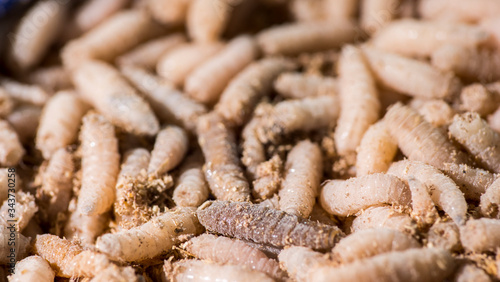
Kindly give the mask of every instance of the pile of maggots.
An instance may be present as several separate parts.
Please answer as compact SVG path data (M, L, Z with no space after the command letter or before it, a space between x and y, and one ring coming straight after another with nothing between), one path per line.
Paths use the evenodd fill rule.
M98 0L78 1L46 0L33 3L3 44L5 70L0 83L0 275L12 281L282 281L490 281L500 278L500 133L500 0ZM13 255L18 264L8 264ZM15 182L15 193L7 188Z

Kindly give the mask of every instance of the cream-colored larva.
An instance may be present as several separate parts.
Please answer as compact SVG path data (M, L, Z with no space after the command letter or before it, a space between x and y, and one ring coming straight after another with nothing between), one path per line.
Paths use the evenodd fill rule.
M219 52L210 59L202 64L192 71L186 79L184 89L188 95L199 102L211 104L216 102L224 89L232 79L258 56L258 49L255 40L249 36L240 36L231 41Z
M324 128L334 124L339 114L339 97L335 96L323 96L306 98L299 100L289 100L278 103L273 108L268 111L267 116L263 118L262 126L257 131L260 140L265 143L271 142L275 143L288 134L298 131L309 131L320 128Z
M420 243L409 235L396 230L384 228L375 228L358 231L342 239L332 250L332 258L339 261L341 263L350 263L358 260L375 256L384 253L403 251L408 249L421 247Z
M205 106L191 99L178 90L168 82L149 73L143 69L131 66L122 67L122 72L131 82L138 89L143 93L158 117L162 122L179 124L191 132L195 132L197 118L208 111Z
M198 134L198 142L202 149L206 162L204 168L206 180L208 181L211 191L217 199L222 200L244 201L249 200L250 192L249 184L244 175L243 170L240 166L235 139L234 132L224 124L221 117L214 112L201 117L198 122L197 132Z
M390 204L404 206L409 206L411 199L411 193L407 185L397 177L388 174L376 173L346 180L332 180L324 184L323 183L320 199L321 206L328 212L335 215L344 216L353 215L360 211L372 206L384 204Z
M326 18L324 6L325 0L314 1L302 0L293 0L289 2L289 8L292 15L296 21L303 22L309 22L321 20L325 20Z
M453 273L456 265L455 260L448 251L440 249L410 249L402 252L392 252L375 256L371 258L358 261L339 267L325 266L316 268L310 271L309 281L391 281L442 281Z
M68 8L55 0L41 1L29 9L20 22L15 33L9 36L11 45L9 51L8 58L14 68L24 71L34 66L40 62L58 34L61 26L65 19Z
M201 156L197 154L187 157L180 169L180 175L172 197L177 206L186 207L197 207L207 200L209 195L209 190L208 183L206 182L202 167L203 163Z
M111 263L105 255L89 250L85 250L77 244L66 239L62 239L54 235L48 234L37 235L33 248L34 253L40 256L47 261L55 271L57 276L69 278L70 277L82 277L80 276L92 277L107 268L111 266Z
M169 35L152 40L146 42L140 45L128 52L117 58L116 61L119 65L129 64L132 65L137 65L149 69L153 69L160 58L165 54L171 51L180 46L187 40L184 35L180 33L175 33L170 35Z
M421 162L404 160L392 164L388 171L389 174L395 175L406 181L412 176L427 186L433 202L441 209L446 212L457 225L461 225L466 221L467 205L463 194L457 185L448 177L436 168Z
M149 11L156 20L164 24L171 25L180 25L185 21L188 11L190 5L193 0L147 0L146 4Z
M457 225L451 221L437 221L428 231L427 241L428 247L445 249L451 252L456 252L462 250L462 246L460 240L460 236L459 229Z
M73 183L73 179L74 163L72 154L66 148L61 148L54 153L49 162L46 169L41 176L43 180L41 190L41 208L45 214L45 220L52 225L57 221L58 214L66 212L67 210L72 193Z
M442 100L438 99L427 99L413 98L410 104L412 108L416 109L419 114L428 122L435 127L447 126L452 123L455 111L449 104Z
M458 269L456 274L455 277L455 281L460 282L468 282L472 281L483 282L491 282L492 280L488 274L482 269L476 266L472 263L467 263L469 264L465 264Z
M407 95L429 99L436 98L446 98L455 94L458 90L460 82L451 72L443 73L426 62L404 57L400 55L379 50L368 47L363 49L369 64L378 82L388 88Z
M466 251L481 253L482 252L496 252L500 245L500 238L496 235L500 234L500 219L481 218L479 219L472 219L468 221L465 225L460 227L460 237L462 244Z
M407 180L411 192L412 202L412 210L411 214L419 226L423 226L423 227L432 225L439 217L439 215L431 198L428 186L413 176L409 176Z
M36 146L42 153L45 159L50 159L53 154L58 150L75 142L76 141L82 118L89 107L74 91L61 91L49 99L44 108L41 115L39 125L36 136Z
M487 117L488 123L492 129L499 133L500 133L500 109L499 107L496 111Z
M67 240L77 240L83 247L93 247L96 239L99 236L104 232L109 225L110 217L108 213L106 213L95 215L85 215L78 211L76 205L77 203L75 199L70 202L68 209L68 218L64 226L62 233Z
M315 74L293 73L282 73L274 82L274 88L278 93L281 96L285 98L295 98L299 99L309 97L327 95L335 95L338 91L338 82L335 78L329 77L325 77Z
M285 275L276 261L268 258L263 252L248 245L242 241L221 236L217 236L209 234L203 234L190 240L183 245L183 248L198 259L207 260L215 263L245 266L250 269L262 272L276 279L283 279ZM221 250L231 250L231 252L226 252L222 253Z
M227 0L208 1L200 0L192 0L188 10L186 22L187 30L190 37L196 42L211 42L218 41L225 29L230 17L233 3L237 4L238 2Z
M249 122L248 121L242 131L241 138L242 136L242 152L241 163L245 166L247 171L247 175L251 181L255 180L257 176L257 171L260 164L266 161L266 154L264 146L259 139L257 134L257 130L261 125L261 117L255 115ZM264 108L269 108L272 106L265 104L260 104L256 111L258 111Z
M458 150L451 142L445 132L439 129L434 127L414 110L407 106L397 103L391 107L385 115L384 119L392 136L393 136L402 152L412 161L419 161L427 163L439 169L444 169L446 163L465 164L470 164L468 156L463 152Z
M0 120L0 164L3 166L13 166L18 164L21 160L25 153L25 151L17 135L17 134L8 122L4 120Z
M31 219L35 214L38 210L38 206L36 205L34 196L28 193L20 191L15 193L15 207L13 208L12 196L5 201L3 203L0 208L0 226L10 226L10 220L16 221L15 228L16 232L21 232L28 224ZM14 209L14 213L12 213L12 209ZM14 217L11 215L14 214Z
M268 95L272 88L273 82L280 73L293 70L296 66L292 61L281 58L267 58L253 63L247 67L231 81L222 94L219 101L214 109L231 125L239 126L246 122L260 99L264 96Z
M13 232L9 229L7 224L2 224L0 227L0 265L5 265L10 263L10 259L12 244L9 247L9 238L11 242L15 241L15 248L14 252L16 261L20 260L25 257L30 247L30 239L18 232Z
M369 127L363 136L357 150L356 171L356 176L361 176L374 173L386 172L395 156L398 148L397 143L393 139L388 130L386 123L382 120Z
M373 34L382 29L386 26L398 16L399 7L401 0L365 0L361 2L360 19L360 23L363 30L369 34Z
M42 111L40 107L29 105L22 105L24 106L17 107L6 119L10 124L14 130L17 134L20 141L24 144L34 139L39 123Z
M420 2L419 9L420 15L424 18L446 21L463 22L474 23L485 18L500 15L500 3L495 0L481 0L477 1L471 0L460 0L456 1L442 0L424 0Z
M291 23L269 28L262 31L257 35L257 40L264 53L268 55L282 55L291 56L306 52L322 51L338 47L347 42L352 42L356 36L356 30L354 24L347 20L334 19L329 22L315 22Z
M177 86L183 86L186 79L192 71L209 59L222 49L224 45L218 41L213 43L191 43L182 45L164 55L158 60L156 68L158 75L168 80Z
M73 80L81 95L112 123L124 129L129 132L140 135L155 135L159 130L159 123L149 105L137 92L133 87L129 85L116 69L110 65L99 61L89 61L80 65L73 74Z
M474 112L478 113L480 116L484 117L492 113L497 109L500 104L500 97L493 92L488 89L488 86L483 85L478 83L474 83L463 88L460 94L460 109L465 111Z
M272 278L261 272L249 269L241 266L231 265L222 265L196 260L181 260L172 264L166 260L164 270L168 277L168 281L176 282L189 281L226 281L249 282L259 281L268 282L275 281Z
M480 201L480 205L482 215L489 216L499 218L500 216L500 179L498 176L491 185L487 187L485 193L481 196Z
M84 33L92 29L100 24L117 12L125 7L130 1L128 0L113 0L104 2L97 0L90 0L82 4L75 13L74 18L74 23L77 33Z
M94 277L88 282L101 282L118 281L137 282L141 281L139 277L135 274L134 268L130 266L126 267L119 267L112 265L101 272L97 273L95 277ZM78 280L83 282L85 280Z
M375 48L409 57L428 57L441 47L449 44L469 48L474 48L486 42L491 37L486 31L476 26L454 23L443 23L432 21L425 21L413 19L404 19L395 21L388 25L373 37L372 43Z
M55 277L55 272L51 268L48 262L41 257L36 255L34 255L17 262L14 270L14 274L8 277L9 282L37 281L38 282L53 282Z
M431 62L434 67L444 72L452 72L465 80L469 80L487 82L495 81L500 79L500 56L496 50L492 50L485 48L469 48L458 45L446 45L433 52Z
M329 260L328 255L311 250L310 248L297 246L291 246L281 251L278 257L281 265L287 272L290 277L298 282L303 282L308 281L309 273L311 271L318 267L325 266L334 265L332 261Z
M375 123L378 119L381 105L378 99L378 95L376 86L370 70L365 61L363 53L356 47L350 45L343 47L338 64L339 80L340 106L340 115L338 119L334 137L337 152L341 155L354 154L364 134L371 124Z
M500 173L500 146L497 145L500 143L500 135L491 128L486 121L482 119L477 113L468 112L454 117L453 123L449 127L450 134L472 154L477 162L486 168L496 173Z
M307 140L297 143L288 154L285 166L285 177L282 183L279 193L279 208L289 214L292 214L306 219L311 213L317 197L323 170L321 150L318 145Z
M20 102L25 103L31 104L39 106L43 105L49 98L47 92L40 87L36 85L30 85L21 83L11 79L0 77L0 85L3 89L11 98Z
M63 49L61 55L64 66L71 70L79 66L85 61L94 59L106 61L110 62L120 55L132 48L141 42L159 34L163 31L158 24L154 22L146 12L139 10L127 10L115 14L99 25L82 36L68 43Z
M326 16L328 20L339 20L337 19L345 20L349 20L353 18L356 14L358 9L358 5L359 1L345 0L324 0L324 7L326 11Z
M371 207L365 210L354 219L352 223L351 228L352 232L357 232L361 230L373 228L386 228L398 230L402 232L412 234L415 230L416 227L412 221L411 217L407 214L397 211L390 206L377 206L375 207Z
M151 159L148 168L148 174L158 177L176 167L183 159L189 148L189 138L185 130L176 126L167 126L158 133L155 143L154 148L151 153Z
M39 68L30 73L27 79L29 83L42 87L46 92L51 93L65 89L68 89L72 87L72 83L69 72L65 70L63 66L51 66Z
M13 100L1 86L0 87L0 117L4 117L10 114L13 110L15 105Z
M82 145L82 185L78 199L78 210L85 215L91 215L102 214L110 209L115 199L115 189L116 181L119 170L119 163L120 157L118 151L118 142L115 133L114 127L102 116L92 112L84 116L80 137Z
M97 249L101 252L108 255L112 259L128 261L138 261L154 257L167 252L176 244L186 239L186 235L197 235L203 232L203 228L199 223L194 208L187 207L167 212L152 219L143 225L127 230L112 234L105 234L98 238L96 244Z
M282 180L283 161L278 155L274 155L272 158L259 164L256 169L255 179L253 181L253 188L252 192L253 196L257 198L264 199L270 197L276 193L280 187Z
M466 199L477 201L479 200L481 196L486 190L494 181L496 176L488 171L478 168L473 167L463 164L445 164L445 168L442 169L460 188L464 195Z

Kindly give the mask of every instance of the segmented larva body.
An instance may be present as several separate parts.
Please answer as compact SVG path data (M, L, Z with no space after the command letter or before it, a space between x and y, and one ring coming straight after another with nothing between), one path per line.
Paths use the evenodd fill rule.
M123 8L129 3L129 0L113 0L102 3L98 0L91 0L82 4L82 5L75 13L74 17L74 21L75 27L79 33L84 33L91 29L92 29Z
M189 6L193 0L147 0L146 3L148 9L154 18L158 21L164 24L180 25L185 21L188 11Z
M444 20L448 21L473 23L486 18L497 16L500 12L500 3L494 0L481 0L477 1L463 0L454 1L444 0L424 0L420 2L419 9L419 13L423 18Z
M188 10L186 23L189 36L196 42L211 42L218 41L225 29L230 17L232 9L233 9L232 4L238 2L233 2L229 0L206 1L202 0L192 0Z
M474 281L481 282L488 282L492 281L489 275L482 269L476 266L472 263L467 263L458 269L456 274L455 277L455 281L460 282Z
M162 56L158 61L156 66L156 70L159 76L163 77L177 86L183 86L186 78L190 75L192 71L212 57L224 47L223 43L215 42L213 43L185 44L176 48L176 49L169 52Z
M398 230L405 233L413 233L416 227L413 223L411 217L407 214L399 212L395 210L390 206L374 206L376 207L371 207L365 210L354 219L351 226L351 232L358 232L361 230L373 228L386 228Z
M43 88L46 92L53 93L60 90L67 89L71 88L72 84L69 72L62 66L50 66L46 67L42 67L35 70L28 75L28 82L35 85L38 85Z
M49 99L42 112L36 138L36 146L42 153L45 159L49 159L56 151L69 145L76 141L82 118L88 109L88 105L74 92L66 91L61 91Z
M15 248L15 257L16 261L20 260L26 256L27 250L30 246L30 238L28 238L18 232L13 233L6 227L9 225L1 223L0 228L0 264L5 265L9 264L10 260L9 255L11 255L10 249L13 247L8 245L11 234L14 234L15 237L13 239L16 245Z
M159 123L149 105L127 82L120 74L117 70L110 65L99 61L89 61L80 65L73 74L73 79L76 86L85 99L90 103L111 122L129 132L140 135L155 135L159 130Z
M245 201L249 200L250 192L249 184L244 176L243 170L240 166L234 132L223 123L221 118L216 113L212 113L199 118L197 130L198 136L198 141L202 149L206 162L204 168L206 180L208 181L211 190L216 198L222 200Z
M137 45L140 42L160 34L162 30L159 25L152 20L148 14L140 10L130 10L117 13L112 16L96 27L77 39L69 42L63 49L61 55L64 66L70 69L78 67L85 61L94 59L106 61L110 62L123 53Z
M495 112L498 107L500 103L500 97L492 91L490 91L490 87L478 83L474 83L463 88L460 95L460 109L466 111L479 113L478 114L483 117Z
M173 282L179 282L192 280L195 281L233 281L250 282L259 281L270 282L275 280L265 274L260 272L243 267L234 265L222 265L196 260L182 260L172 264L167 261L165 263L164 270L169 280Z
M386 122L382 120L369 127L363 136L357 150L356 171L357 177L374 173L386 172L395 156L398 148L397 144L393 139L389 132Z
M151 157L148 169L148 174L158 177L176 167L182 160L187 152L189 145L189 138L186 132L182 128L175 126L167 126L158 133L155 143L154 148L151 153Z
M410 107L414 108L425 120L435 127L447 126L452 123L454 116L456 112L449 104L442 100L436 99L425 99L415 98L409 103Z
M59 28L63 23L68 9L55 0L42 1L33 6L22 18L14 34L9 35L11 45L7 57L13 66L18 69L24 71L39 63L58 34ZM45 20L40 20L41 17Z
M315 249L328 249L334 246L335 244L343 234L336 226L326 225L297 217L284 212L254 204L243 202L211 201L201 206L197 211L197 215L200 222L209 232L216 232L228 236L255 242L255 243L266 244L279 247L293 245L309 247Z
M493 182L495 179L495 175L486 170L481 169L468 166L464 164L445 164L445 168L441 169L459 186L461 191L463 192L466 199L470 199L475 201L479 200L481 196Z
M234 77L258 56L258 49L255 41L252 37L246 36L240 36L229 42L221 51L192 71L186 79L184 88L187 94L194 99L200 102L210 104L215 103L219 98L223 90Z
M411 193L408 187L405 183L395 176L381 173L376 173L346 180L332 180L323 185L320 197L321 206L328 212L335 215L344 216L353 215L360 211L372 206L383 204L390 204L404 206L409 206L411 199Z
M488 251L491 252L495 252L500 246L500 237L497 235L500 234L500 220L498 219L480 218L482 219L472 219L468 221L465 225L460 227L460 238L463 245L466 251L477 252L479 253Z
M300 99L308 97L327 95L335 95L338 91L338 82L335 78L322 76L314 74L292 73L281 73L274 82L274 88L278 93L281 96L285 98L295 98ZM307 2L309 1L304 1L298 0L301 2Z
M375 256L380 254L394 252L403 251L409 249L422 247L417 240L406 234L396 230L384 228L376 228L374 229L367 229L356 232L342 239L332 250L332 258L342 263L350 263L358 260Z
M7 94L13 99L23 103L32 104L38 106L43 106L49 98L49 96L45 90L38 86L34 85L23 84L19 82L6 78L1 77L0 80L0 85Z
M253 270L262 272L276 279L282 279L286 276L281 270L278 263L274 260L268 258L263 252L248 245L242 241L221 236L220 237L209 234L203 234L190 240L183 245L184 249L199 259L208 260L215 263L237 265L245 266ZM226 252L222 253L221 250L231 250L231 252Z
M77 244L65 239L62 239L54 235L48 234L37 235L34 245L34 253L40 256L47 261L55 271L57 276L69 278L70 277L79 277L83 276L92 277L96 275L111 265L106 255L89 250L85 250Z
M186 207L197 207L207 200L209 195L209 190L208 183L206 182L202 167L203 163L200 156L192 155L186 159L180 170L180 175L177 184L173 193L173 199L177 206Z
M9 282L37 281L40 282L53 282L55 277L55 272L51 268L48 262L41 257L36 255L34 255L17 262L14 270L14 274L8 277Z
M416 281L441 281L453 273L455 266L455 260L448 251L439 249L411 249L401 252L391 252L351 263L341 267L323 266L310 271L309 281Z
M490 37L488 32L476 26L454 23L430 21L424 21L413 19L404 19L395 21L388 25L375 35L372 41L375 48L409 57L428 57L441 47L448 44L470 48L475 48L479 45L487 41ZM411 36L408 30L412 31Z
M289 60L281 58L266 58L249 65L231 81L222 94L218 103L215 108L218 113L230 124L238 126L242 125L250 116L259 100L264 96L269 94L272 88L272 83L280 73L293 70L296 65Z
M336 96L320 96L318 97L305 98L300 100L289 100L278 103L269 112L267 116L263 118L262 126L258 130L259 139L264 143L271 142L275 143L285 136L296 131L310 131L315 129L327 127L334 124L339 114L339 98Z
M460 81L450 72L444 73L436 69L426 62L408 58L395 54L382 51L372 48L364 48L363 50L366 56L368 62L377 80L386 87L395 91L412 96L430 99L437 99L450 97L459 90Z
M369 0L365 1L362 1L361 5L360 16L360 24L364 31L370 34L374 34L381 29L384 30L384 27L390 24L392 27L391 21L398 16L398 11L400 8L399 6L401 1L397 0ZM377 35L378 37L383 32L378 32ZM392 36L388 38L393 39Z
M329 260L328 255L317 252L305 247L291 246L281 251L278 257L281 264L291 278L299 282L304 282L308 280L309 271L313 271L317 267L333 265L333 262Z
M390 108L386 114L384 119L391 134L396 140L401 151L412 161L419 161L427 163L439 169L444 169L446 163L465 164L469 164L468 156L464 153L460 151L453 145L444 132L434 127L415 111L407 106L398 103Z
M249 179L253 181L256 177L258 168L260 164L266 161L266 154L264 146L259 139L257 134L257 130L261 125L261 117L255 116L244 126L242 133L242 154L241 161L246 168ZM269 104L263 107L271 107Z
M4 117L10 114L14 108L14 103L13 99L9 96L5 90L0 86L0 117Z
M261 163L257 166L256 171L255 178L253 182L253 188L252 192L255 198L265 199L274 195L279 188L282 181L282 177L283 161L278 155L275 155L269 160Z
M428 186L419 180L412 176L409 176L407 180L411 192L412 204L412 216L416 221L419 226L425 226L432 225L439 217L434 203L431 198Z
M448 214L457 225L461 225L465 222L467 211L467 204L463 194L453 180L434 167L420 162L404 160L392 164L388 171L389 174L395 175L406 181L412 176L427 186L432 200L437 206Z
M143 93L158 117L164 122L179 124L191 132L195 131L197 119L208 110L203 105L191 99L177 90L168 82L155 76L140 68L132 66L126 66L121 69L123 73L131 82L138 89Z
M54 153L49 162L46 170L43 174L43 181L41 189L44 199L43 203L47 205L46 207L47 216L46 221L52 224L55 223L59 213L63 213L67 210L72 193L74 164L73 158L71 153L62 147Z
M428 246L434 248L438 248L445 249L451 252L456 252L461 250L462 246L460 240L460 235L458 226L454 222L450 221L438 221L429 229L428 234Z
M8 122L4 120L0 120L0 164L3 166L14 166L18 164L21 160L25 153L25 151L17 135L17 134Z
M170 52L181 45L183 43L187 41L184 35L179 33L175 33L173 34L146 42L138 46L132 50L117 58L117 64L126 64L135 65L150 69L154 69L158 60L162 57L163 54Z
M20 141L23 143L29 142L31 140L35 137L42 111L40 107L29 105L25 105L19 107L9 115L6 119L10 124L17 134Z
M70 211L72 211L64 227L63 233L65 238L69 240L78 240L81 246L88 247L94 247L95 242L97 237L99 236L109 227L110 217L108 213L93 215L85 215L78 211L74 202L71 202L69 208Z
M128 261L138 261L153 258L170 250L172 246L182 241L185 237L180 235L197 235L203 232L203 228L199 223L194 208L185 207L172 211L167 212L152 219L143 225L127 230L112 234L105 234L98 238L96 244L97 249L101 252L108 255L112 259Z
M260 32L257 36L257 40L264 53L268 55L278 55L293 56L301 53L308 52L322 51L338 47L347 42L352 42L356 36L356 31L354 25L349 21L336 19L328 23L322 22L306 22L286 24L266 29Z
M500 55L494 50L490 50L486 48L469 48L457 45L446 45L432 53L432 65L441 70L447 72L453 72L458 76L467 80L477 80L486 82L495 81L500 79Z
M480 200L480 204L481 212L483 215L495 217L500 217L500 179L498 176L491 185L487 187L485 193L481 196Z
M0 226L9 226L9 220L13 220L16 221L16 231L20 232L26 227L33 216L38 210L35 200L34 196L28 193L18 191L15 195L15 203L14 212L15 218L11 217L12 211L12 201L4 201L0 208Z
M346 155L354 153L368 127L379 119L380 104L376 86L370 70L366 64L363 53L356 47L349 45L342 49L342 53L338 63L340 102L340 114L335 131L335 143L337 151L340 155Z
M119 167L120 157L118 151L118 142L116 137L114 128L104 117L92 112L84 116L80 137L82 145L82 184L78 200L78 210L85 215L91 215L102 214L110 209L115 199L115 188Z
M494 172L499 173L500 171L500 146L497 145L500 143L500 135L491 128L486 121L482 119L477 113L469 112L455 117L453 122L449 127L450 134L470 152L478 162L486 168Z
M307 140L296 144L288 154L285 166L285 177L282 183L279 193L279 209L287 213L298 216L306 219L310 214L316 201L317 197L323 170L321 150L318 145Z

